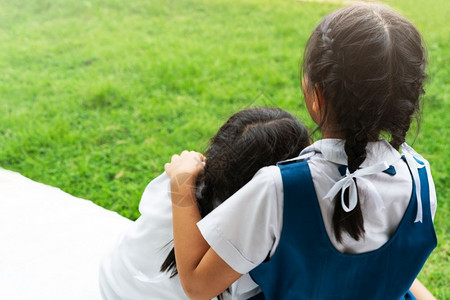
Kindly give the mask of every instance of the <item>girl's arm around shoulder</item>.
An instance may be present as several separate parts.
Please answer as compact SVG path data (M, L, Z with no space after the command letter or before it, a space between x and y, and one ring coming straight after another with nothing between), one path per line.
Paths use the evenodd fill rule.
M261 248L268 248L257 253L257 257L247 257L247 253L251 254L252 250L247 249L232 239L229 240L227 236L220 233L217 227L210 231L216 232L215 238L218 243L210 245L203 237L197 225L201 218L197 207L195 195L195 180L196 176L203 166L201 162L203 158L200 153L190 152L184 152L179 156L174 156L171 163L166 165L166 170L171 180L171 190L175 251L178 271L182 285L187 295L193 299L210 299L222 292L243 274L251 270L264 260L274 245L274 241L272 225L259 225L256 216L265 215L266 219L270 219L270 212L261 210L249 214L245 212L245 204L240 213L242 217L234 218L231 210L221 208L229 201L233 202L233 198L228 200L217 209L225 212L221 215L210 216L216 212L215 210L204 219L213 219L217 217L221 220L227 220L224 225L233 224L231 233L236 234L235 229L241 228L242 232L248 231L246 227L252 228L255 235L247 244L257 245ZM241 194L240 200L251 202L259 191L257 190L274 189L271 185L267 187L255 187L245 193L245 187L235 194ZM261 247L255 239L268 240L267 247ZM223 256L223 245L225 245L225 252L231 249L231 254ZM259 235L269 235L269 238L258 238ZM242 195L247 195L249 199L242 199ZM215 246L218 246L219 252L216 252ZM234 226L239 223L243 226ZM238 241L246 239L241 237ZM243 234L248 237L248 232ZM222 225L221 221L216 224ZM227 232L226 227L223 231Z
M166 164L165 167L167 173L171 179L171 191L174 237L175 254L177 263L178 274L184 290L187 296L192 299L209 299L221 293L229 285L242 275L233 270L214 253L203 238L196 225L201 218L196 202L195 195L195 179L198 173L203 167L201 162L204 158L200 153L183 151L181 156L175 155L173 156L170 164Z

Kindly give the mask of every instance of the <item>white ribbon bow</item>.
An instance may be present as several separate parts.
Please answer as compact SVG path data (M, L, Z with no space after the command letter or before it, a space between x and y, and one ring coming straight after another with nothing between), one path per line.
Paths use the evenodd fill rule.
M408 165L412 174L415 184L415 190L417 202L417 209L416 218L414 222L421 222L422 224L423 218L423 213L421 195L421 184L419 174L417 169L425 167L425 161L422 156L421 156L416 152L408 145L404 142L401 147L402 154L405 156L406 162ZM420 160L424 162L423 165L418 163L413 157L416 156Z
M340 180L336 182L326 195L325 199L333 200L337 193L342 189L341 198L341 203L342 207L345 212L350 212L356 207L357 203L357 188L354 179L359 178L357 179L365 183L368 189L368 194L373 198L378 209L384 208L383 202L378 192L372 183L368 180L362 177L365 176L375 174L385 170L389 168L387 162L383 161L369 167L359 169L352 173L349 172L348 168L347 168L345 177ZM349 206L346 205L344 199L344 194L347 188L349 188Z

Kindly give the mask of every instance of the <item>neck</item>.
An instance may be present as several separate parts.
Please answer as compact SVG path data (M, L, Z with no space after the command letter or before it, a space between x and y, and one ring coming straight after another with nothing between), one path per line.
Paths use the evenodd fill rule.
M321 130L322 132L322 138L325 139L345 139L345 134L342 132L335 130L332 128L328 126L322 126Z
M346 139L345 133L338 131L334 130L330 127L322 127L322 138L325 139ZM368 142L371 142L379 140L379 136L380 134L378 131L376 134L368 136Z

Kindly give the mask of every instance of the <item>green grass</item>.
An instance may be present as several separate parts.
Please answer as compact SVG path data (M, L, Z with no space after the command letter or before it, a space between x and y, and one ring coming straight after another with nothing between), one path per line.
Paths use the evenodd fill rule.
M298 68L304 45L315 24L327 13L337 8L336 4L301 3L294 1L183 1L116 1L34 0L8 1L0 0L0 157L0 167L17 171L34 180L55 186L133 219L138 217L137 208L141 194L149 181L163 171L163 166L173 153L186 149L204 150L209 139L232 112L249 106L276 105L292 112L308 125L313 125L307 114L299 87ZM450 163L447 158L449 138L449 47L450 25L447 19L450 8L446 0L431 1L396 1L391 0L390 4L412 20L424 34L429 53L429 76L420 133L410 135L409 142L431 162L439 203L435 222L439 243L419 277L439 299L450 299L449 169Z

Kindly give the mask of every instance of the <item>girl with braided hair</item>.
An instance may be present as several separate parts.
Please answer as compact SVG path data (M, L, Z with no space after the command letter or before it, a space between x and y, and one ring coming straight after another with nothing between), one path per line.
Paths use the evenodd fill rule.
M251 108L239 112L230 117L211 140L206 153L207 160L204 168L194 184L200 215L205 216L248 182L259 169L285 159L295 157L310 143L307 130L297 119L287 112L277 108ZM100 288L104 299L187 299L179 281L173 247L172 218L169 189L170 181L165 172L148 185L142 197L139 207L141 215L120 240L103 258L100 270ZM218 299L244 299L259 293L258 287L247 274L239 280L226 292Z
M203 219L195 205L196 198L189 185L203 168L194 161L204 157L198 153L185 151L165 166L171 181L175 250L180 280L187 294L193 299L207 299L221 292L242 274L249 273L260 286L266 299L414 299L409 289L437 242L432 221L436 208L436 196L428 162L405 143L405 137L414 116L419 114L425 76L426 55L420 33L409 21L386 6L370 4L356 4L336 11L325 17L313 31L306 46L302 71L302 84L308 113L321 130L322 139L303 150L299 157L261 169L251 181Z

